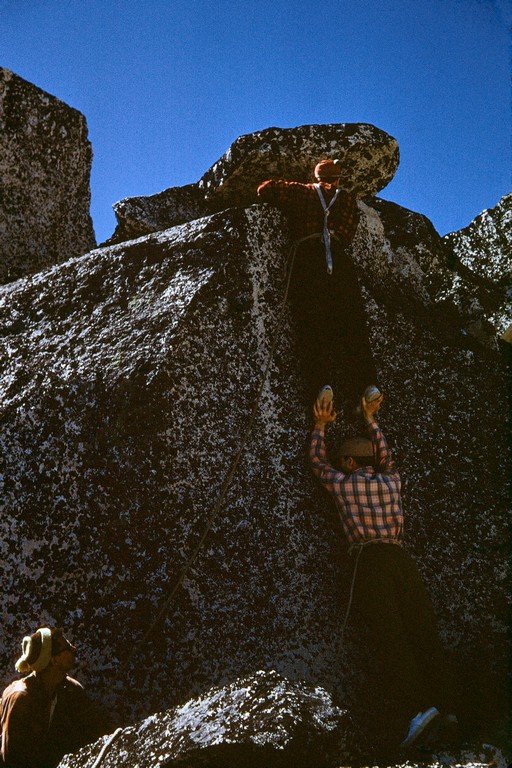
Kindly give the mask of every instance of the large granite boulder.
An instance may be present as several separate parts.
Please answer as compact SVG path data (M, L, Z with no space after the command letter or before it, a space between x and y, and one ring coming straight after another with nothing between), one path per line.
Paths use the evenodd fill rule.
M307 125L289 129L271 128L239 137L222 157L200 179L199 186L218 207L229 205L248 205L254 201L254 190L264 180L270 178L283 178L306 182L311 181L315 164L322 157L338 158L342 164L343 187L360 196L374 195L388 184L395 174L399 161L398 143L390 135L370 124L348 123L325 125Z
M320 768L339 765L346 746L347 713L334 706L329 695L322 689L288 681L273 671L261 671L221 688L213 688L201 696L171 710L152 715L138 724L84 748L78 754L65 757L58 768L88 768L104 749L102 764L108 766L163 768L178 764L191 768L202 766L258 768Z
M340 655L339 640L350 576L336 517L310 475L305 453L310 418L303 411L293 327L286 312L252 433L224 503L203 546L161 622L145 637L202 533L245 432L281 310L289 241L282 216L270 205L233 209L120 245L96 250L0 290L3 485L1 498L0 537L4 567L0 628L2 681L8 682L21 635L44 622L63 624L79 646L83 665L78 676L124 721L175 705L210 688L269 666L288 678L326 687L355 714L356 731L367 734L371 722L375 745L382 736L374 732L379 674L365 672L361 640L352 621ZM502 412L494 404L505 402L506 370L500 358L443 335L416 310L430 301L413 251L394 252L377 211L361 203L362 217L353 249L370 318L371 340L387 399L381 423L401 457L408 540L432 595L455 674L463 729L474 737L504 738L508 647L507 574L507 443ZM404 737L398 702L389 712L385 733ZM344 428L341 422L331 436L336 442Z
M374 194L388 184L393 177L399 162L397 142L385 132L369 124L333 124L329 125L307 125L289 129L272 128L239 137L228 150L203 176L198 183L179 188L171 188L153 196L128 198L113 205L118 224L107 245L167 228L231 206L246 206L256 201L256 187L264 180L271 177L307 182L312 180L314 166L320 157L335 157L342 161L345 187L363 197Z
M511 329L512 321L512 193L501 199L495 208L486 210L476 218L468 227L448 235L443 239L450 250L456 273L439 288L439 299L456 306L460 313L468 317L468 326L474 334L484 339L489 335L489 327L505 341L512 341Z
M92 155L85 118L82 114L6 69L0 68L0 238L1 257L0 264L0 283L5 283L86 252L96 245L91 218L89 213L90 191L89 183Z

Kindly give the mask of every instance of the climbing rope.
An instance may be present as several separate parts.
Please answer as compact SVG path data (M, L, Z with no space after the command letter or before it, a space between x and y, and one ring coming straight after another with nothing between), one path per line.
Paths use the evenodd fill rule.
M280 307L276 326L265 365L246 429L237 452L222 486L217 500L208 518L198 543L187 560L173 586L153 621L142 638L136 645L135 651L144 646L156 628L169 611L176 593L182 584L187 574L197 557L219 513L252 430L276 346L284 320L286 307L297 248L303 242L314 239L321 239L323 233L315 233L293 243L289 251L286 271L287 275L284 292Z
M122 731L122 728L117 728L107 739L104 744L97 756L91 768L98 768L102 762L104 757L109 750L115 740Z

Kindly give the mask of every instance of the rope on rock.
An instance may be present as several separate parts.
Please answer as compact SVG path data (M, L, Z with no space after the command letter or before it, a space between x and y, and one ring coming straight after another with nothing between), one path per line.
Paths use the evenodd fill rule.
M277 342L279 338L285 315L286 304L288 297L295 258L298 246L308 240L321 238L323 233L315 233L293 243L289 251L285 288L279 312L276 326L265 366L263 371L255 400L251 411L247 427L242 437L241 443L222 486L216 503L208 518L199 541L186 562L178 578L170 591L158 613L141 640L136 644L135 653L144 645L168 612L177 591L184 581L185 577L198 555L216 518L220 511L230 485L252 430L257 413L262 393L265 385Z
M98 768L102 762L104 757L112 745L115 740L122 731L122 728L117 728L107 739L104 744L97 756L91 768Z

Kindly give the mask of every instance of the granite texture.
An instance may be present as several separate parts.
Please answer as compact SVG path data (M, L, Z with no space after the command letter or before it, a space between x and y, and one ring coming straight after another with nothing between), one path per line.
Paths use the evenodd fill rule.
M0 67L0 245L2 253L0 263L0 283L6 283L86 252L95 246L95 241L91 218L89 213L90 191L89 183L92 155L85 118L82 114L8 70Z
M155 232L202 217L210 213L210 208L197 184L191 184L183 187L172 187L152 196L141 196L126 198L114 204L113 208L117 221L116 229L112 236L104 245L114 244Z
M504 331L512 321L510 290L511 221L510 197L503 199L493 212L484 212L465 230L441 238L427 217L386 200L375 198L366 201L370 209L377 212L382 225L385 239L382 255L388 253L397 266L401 262L398 273L404 277L403 289L396 285L396 299L402 307L413 298L411 291L413 285L417 308L425 322L435 325L442 336L465 337L467 345L484 346L496 351L504 337ZM482 233L482 221L488 223ZM487 241L485 232L490 235Z
M102 763L105 768L122 765L128 768L162 768L166 766L186 764L187 768L195 768L201 766L259 768L303 768L336 766L343 751L347 724L347 713L334 706L329 695L322 689L288 681L273 671L260 671L250 677L238 679L228 686L211 689L200 697L168 711L155 714L118 734L105 751ZM61 761L60 768L88 768L109 740L105 737Z
M145 726L130 727L119 737L161 745L159 764L180 759L168 750L167 732L176 712L153 716L194 698L222 724L222 701L234 702L243 680L255 681L258 717L275 704L274 690L318 692L321 685L352 718L346 742L350 755L373 759L405 736L406 720L399 703L387 701L356 616L350 616L344 644L339 646L351 575L337 519L330 502L311 476L306 455L310 417L304 412L294 326L283 303L291 233L280 213L269 205L250 205L259 181L274 176L307 180L320 155L343 160L345 185L360 196L361 219L352 250L370 320L370 339L386 399L380 422L396 452L403 479L407 540L432 595L454 679L463 736L506 744L509 631L508 440L504 416L508 368L495 343L505 304L483 305L481 287L504 296L510 238L510 197L477 219L467 232L441 239L426 217L373 196L392 178L399 161L396 141L372 126L358 124L272 129L239 138L198 183L148 198L131 198L119 203L119 242L82 254L94 244L88 215L90 151L83 116L5 70L0 71L2 139L5 143L0 234L11 240L9 226L20 230L4 260L4 282L0 289L0 401L1 405L0 544L4 572L0 600L0 684L9 682L22 635L44 623L63 625L80 650L77 677L125 724L151 715ZM244 438L273 340L276 345L251 434L218 516L209 520L229 469ZM205 542L161 619L155 620L208 522L213 523ZM473 305L464 298L477 278L484 322L475 329ZM341 415L328 440L332 450L345 430ZM320 692L318 706L332 707ZM114 764L125 764L127 746ZM276 671L254 677L256 670Z
M285 223L274 207L257 205L234 209L76 258L0 289L3 487L1 496L0 543L4 568L0 631L2 683L10 680L21 635L44 622L64 625L81 650L78 676L125 724L263 668L326 689L354 716L354 743L365 743L372 722L372 746L403 735L404 721L395 705L381 731L375 729L379 679L366 658L357 623L351 621L342 653L338 644L350 574L335 514L309 472L306 454L309 419L302 408L293 330L287 312L250 440L217 520L163 620L140 648L140 643L201 534L244 433L281 310L289 242ZM371 320L371 340L387 400L381 422L398 454L404 481L407 539L431 592L454 671L462 726L473 737L504 738L508 636L507 441L503 412L488 403L506 402L506 370L501 358L484 349L471 350L427 320L430 298L413 251L394 252L377 211L361 202L362 215L353 250ZM344 430L341 420L331 435L334 443Z
M328 125L306 125L287 129L271 128L239 137L226 152L200 179L199 185L208 199L219 208L229 205L248 205L254 201L256 187L264 180L270 178L281 178L307 182L312 181L315 163L321 158L332 157L340 160L342 169L342 187L361 196L374 195L388 184L395 174L399 161L399 152L396 140L388 134L372 125L361 123L341 123Z
M496 334L505 341L512 341L512 200L512 193L501 199L495 207L484 211L468 227L445 236L444 241L453 254L453 262L457 273L440 290L440 299L457 306L460 312L468 317L474 334L484 338L490 325Z

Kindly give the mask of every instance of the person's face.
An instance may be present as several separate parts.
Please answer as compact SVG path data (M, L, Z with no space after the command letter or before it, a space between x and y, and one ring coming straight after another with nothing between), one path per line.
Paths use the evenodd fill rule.
M65 672L73 668L75 664L76 652L76 647L69 642L61 632L57 632L52 641L52 646L56 646L55 652L52 655L52 662L55 667L64 672Z

